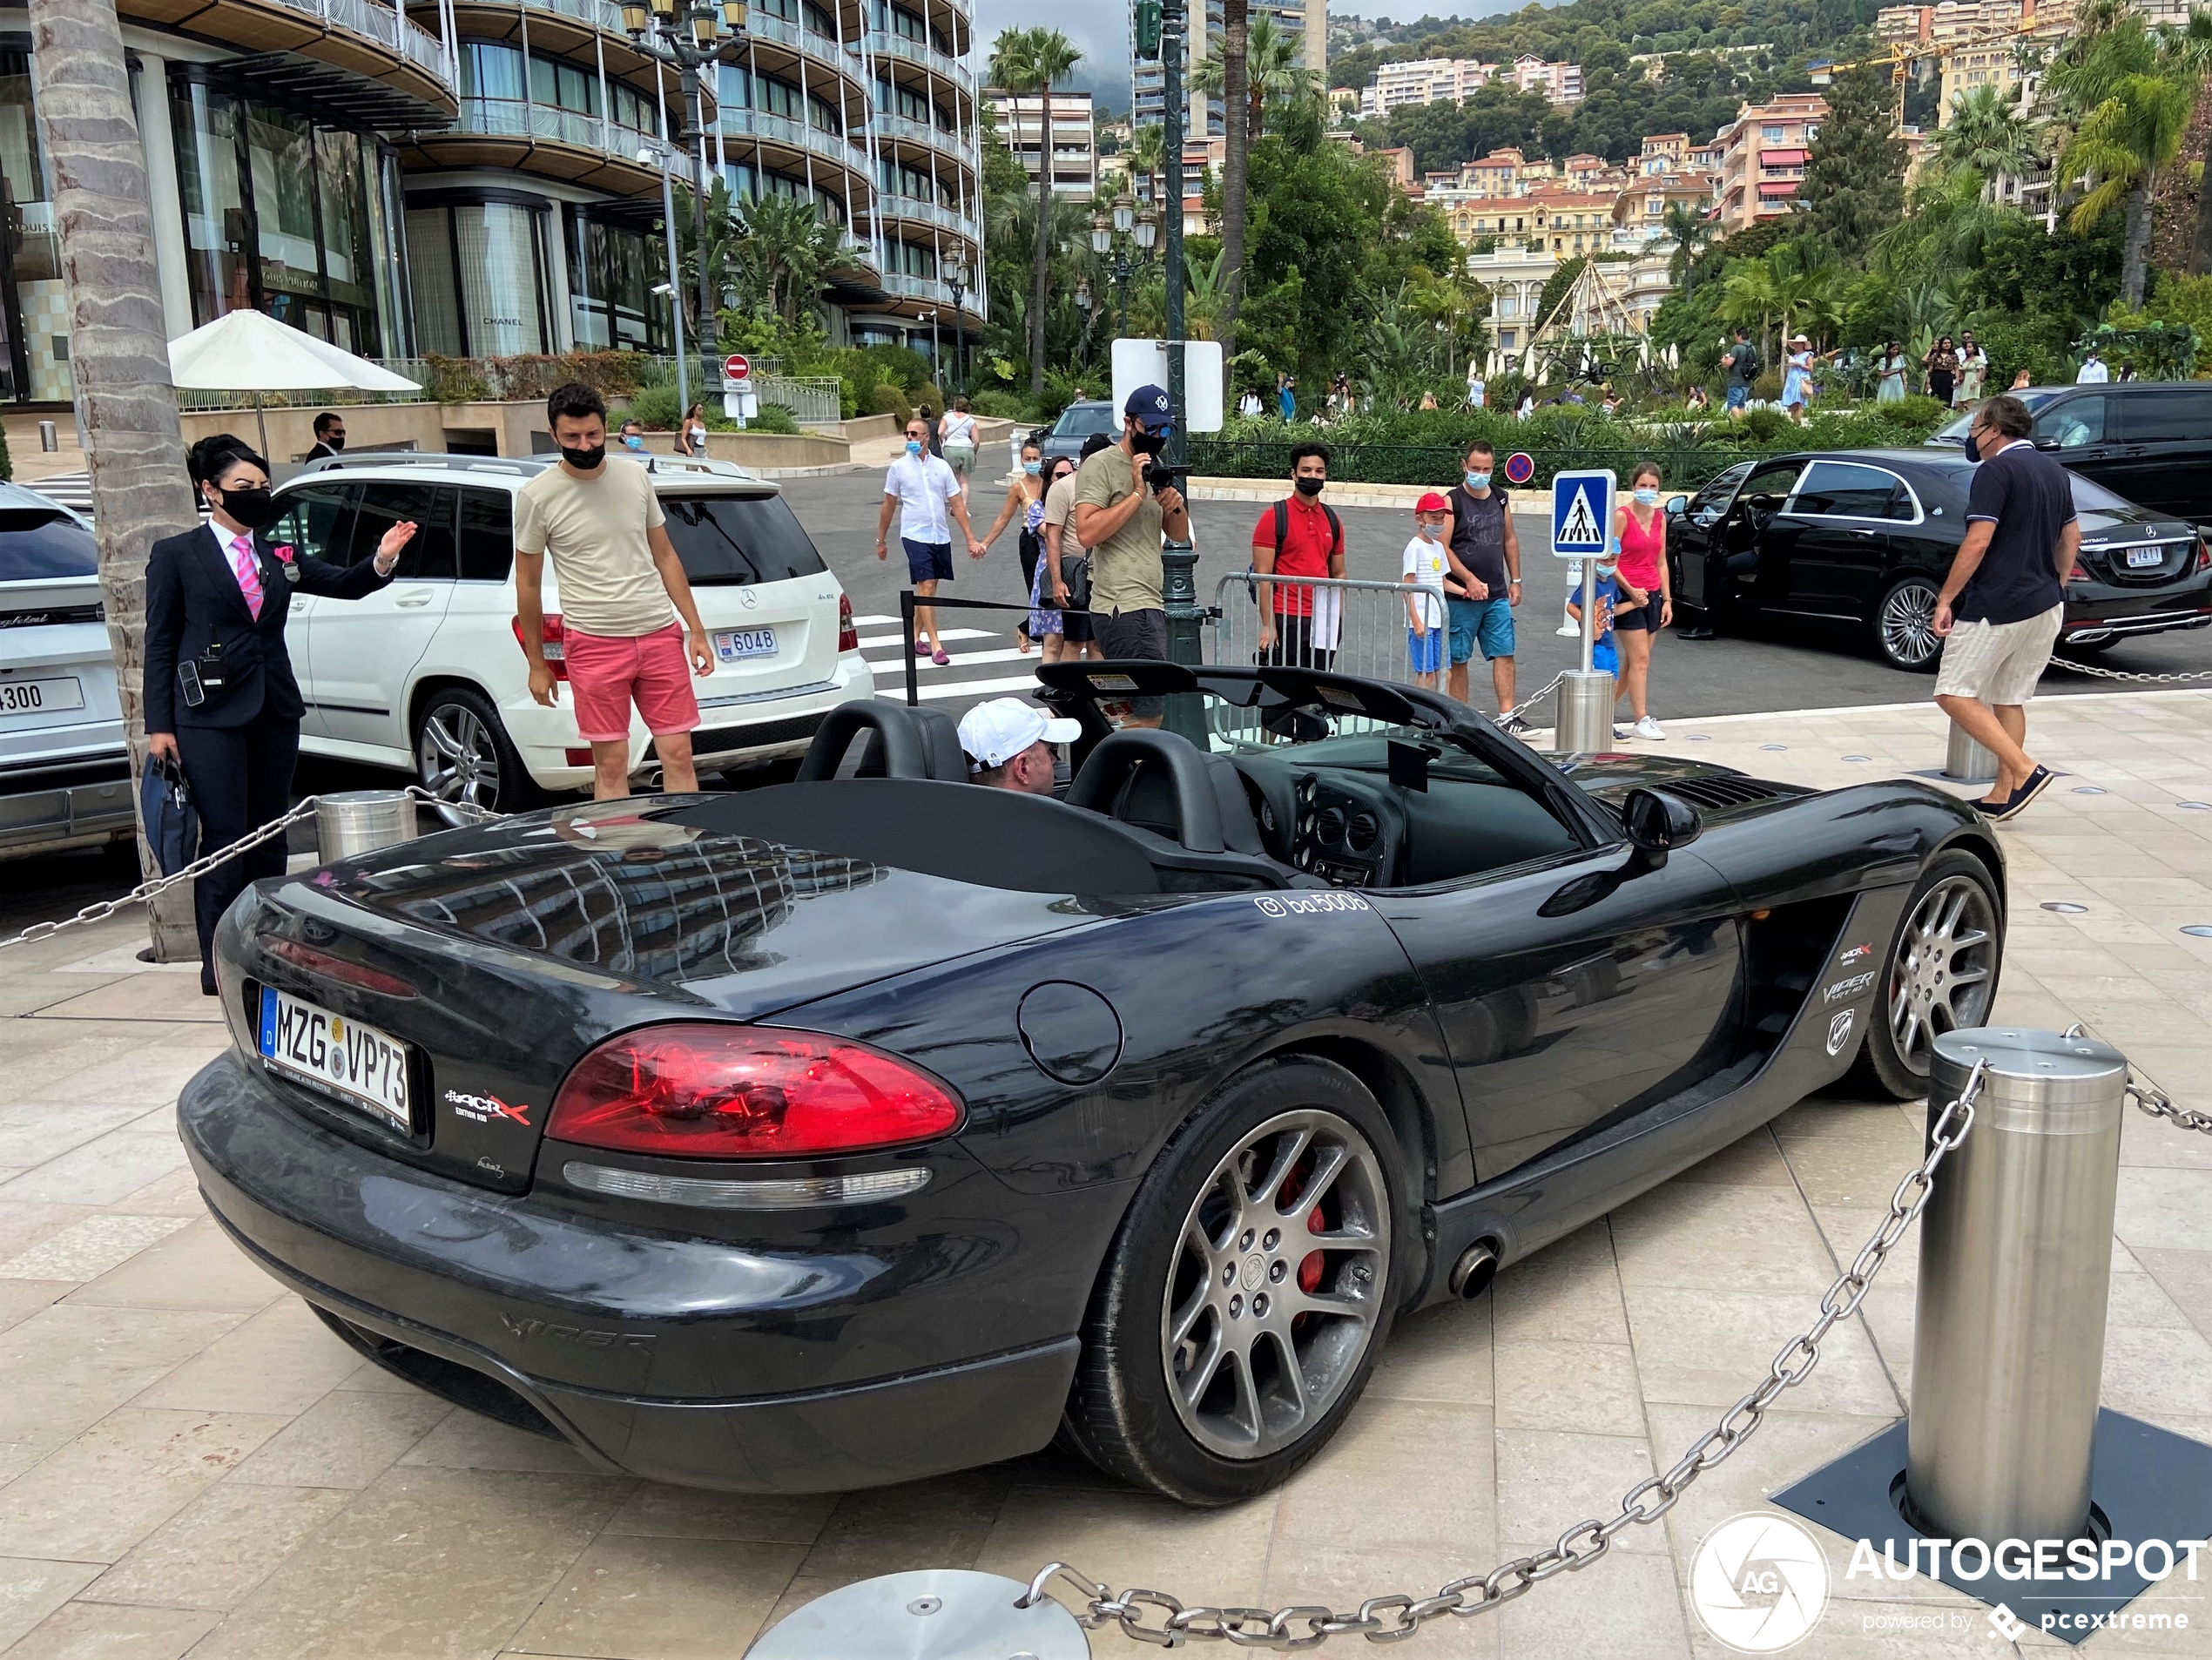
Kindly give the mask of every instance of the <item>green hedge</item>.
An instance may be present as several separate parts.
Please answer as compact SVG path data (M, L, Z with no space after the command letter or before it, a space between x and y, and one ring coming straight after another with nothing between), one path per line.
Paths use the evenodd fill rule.
M1617 419L1564 407L1542 408L1521 422L1509 413L1460 411L1357 416L1324 428L1285 425L1280 421L1231 419L1218 436L1195 437L1190 443L1190 469L1199 476L1280 479L1289 476L1291 449L1316 437L1330 446L1333 482L1446 486L1459 479L1467 448L1479 440L1493 444L1501 465L1514 451L1526 451L1536 464L1530 487L1544 488L1558 471L1609 467L1625 481L1631 468L1647 459L1660 465L1668 489L1693 489L1739 460L1803 449L1844 449L1916 445L1949 415L1930 400L1919 399L1908 405L1865 406L1819 415L1800 428L1776 414L1771 421Z

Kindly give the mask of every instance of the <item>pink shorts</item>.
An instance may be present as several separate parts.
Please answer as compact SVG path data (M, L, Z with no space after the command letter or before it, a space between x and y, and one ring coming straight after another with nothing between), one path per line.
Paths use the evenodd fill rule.
M627 740L632 700L655 737L690 732L700 725L698 707L685 651L682 624L672 622L664 628L643 637L598 637L570 628L565 631L565 659L581 736L590 743Z

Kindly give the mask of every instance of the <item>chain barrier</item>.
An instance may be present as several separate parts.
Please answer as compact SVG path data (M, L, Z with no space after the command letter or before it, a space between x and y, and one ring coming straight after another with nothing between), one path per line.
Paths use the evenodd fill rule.
M2212 1114L2201 1113L2177 1106L2161 1089L2145 1080L2138 1081L2132 1074L2126 1086L2127 1097L2141 1110L2149 1117L2164 1120L2181 1129L2212 1134Z
M2212 671L2168 672L2157 673L2125 671L2094 665L2076 660L2054 655L2048 666L2096 678L2134 683L2182 683L2212 679Z
M145 880L123 896L86 906L70 917L35 924L13 937L0 940L0 950L45 939L69 927L104 921L127 907L150 901L171 887L204 874L287 832L291 826L314 815L321 797L307 795L287 813L263 825L230 845L199 858L173 873ZM472 803L447 800L418 786L408 786L403 792L409 799L442 812L455 812L476 823L505 816Z
M1932 1195L1935 1171L1970 1132L1985 1072L1978 1062L1959 1096L1946 1107L1930 1132L1930 1148L1923 1162L1897 1184L1885 1219L1821 1299L1819 1319L1777 1353L1764 1380L1742 1398L1669 1470L1630 1487L1610 1519L1588 1518L1568 1527L1546 1551L1504 1563L1487 1574L1454 1579L1425 1599L1398 1593L1367 1599L1348 1615L1311 1604L1278 1609L1188 1607L1162 1591L1132 1587L1118 1595L1060 1561L1041 1569L1015 1606L1027 1609L1043 1598L1056 1578L1082 1591L1088 1611L1076 1616L1088 1629L1114 1623L1131 1639L1170 1649L1191 1640L1224 1640L1236 1646L1293 1651L1316 1648L1332 1636L1358 1634L1376 1643L1405 1641L1440 1613L1467 1618L1495 1609L1557 1575L1580 1570L1606 1555L1615 1536L1628 1528L1659 1521L1696 1480L1727 1460L1757 1431L1773 1401L1814 1371L1828 1333L1858 1309L1880 1268ZM1148 1609L1161 1616L1157 1625L1144 1623Z
M1514 712L1518 715L1524 715L1533 706L1554 692L1563 682L1568 671L1563 671L1537 691L1517 700Z

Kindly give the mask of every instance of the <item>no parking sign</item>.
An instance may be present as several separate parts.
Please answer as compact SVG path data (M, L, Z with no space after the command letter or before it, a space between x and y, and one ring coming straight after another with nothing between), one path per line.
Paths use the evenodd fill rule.
M1533 457L1525 452L1515 452L1507 457L1504 464L1505 475L1509 483L1517 487L1526 485L1533 477L1536 467Z

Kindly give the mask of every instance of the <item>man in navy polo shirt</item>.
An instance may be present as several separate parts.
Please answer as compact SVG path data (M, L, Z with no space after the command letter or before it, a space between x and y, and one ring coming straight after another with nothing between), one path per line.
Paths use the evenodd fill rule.
M2052 774L2027 752L2025 710L2047 664L2065 614L2064 577L2073 568L2081 542L2069 474L2027 441L2033 420L2025 403L2008 395L1986 400L1975 415L1964 446L1969 458L1979 462L1969 494L1966 531L1939 595L1932 627L1946 642L1933 696L1946 715L1998 759L1999 773L1991 794L1976 804L1994 820L2013 818L2049 785Z
M1259 659L1262 663L1328 670L1332 665L1339 605L1335 590L1266 577L1343 578L1345 566L1345 540L1340 519L1320 502L1331 455L1325 444L1309 440L1291 450L1292 494L1262 514L1252 534L1251 564L1261 577L1256 593L1260 613Z

